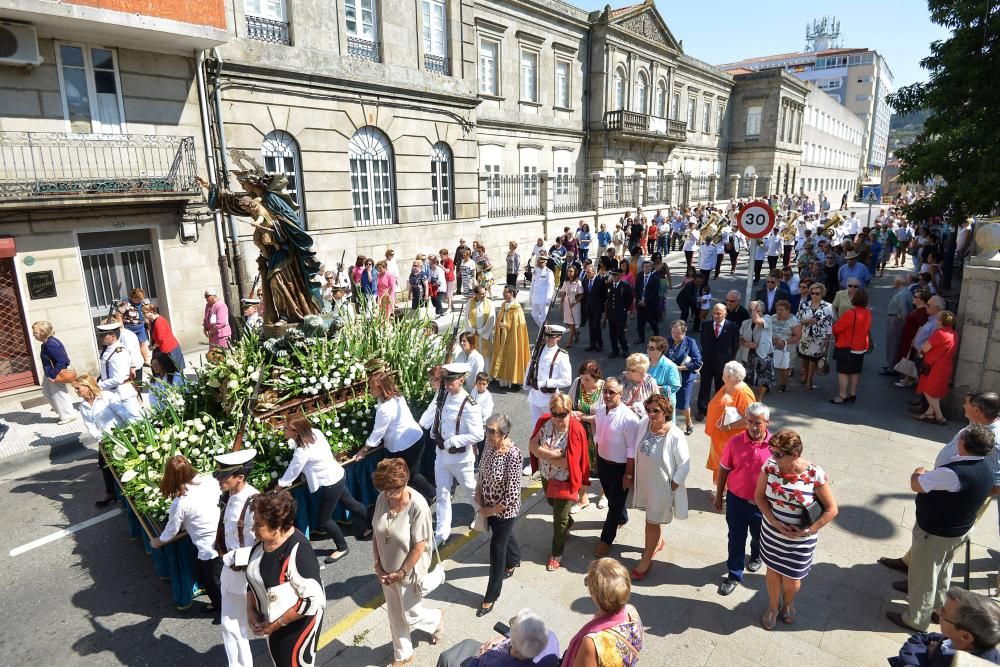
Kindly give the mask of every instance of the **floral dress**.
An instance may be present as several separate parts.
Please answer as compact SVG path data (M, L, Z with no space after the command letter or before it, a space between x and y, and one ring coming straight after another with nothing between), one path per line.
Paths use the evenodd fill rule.
M800 474L788 475L781 474L776 461L770 457L761 470L767 477L765 492L775 518L788 525L800 526L804 507L816 502L815 487L826 484L830 481L824 470L812 463ZM766 520L761 523L761 554L763 560L771 570L791 579L803 579L808 573L812 564L817 538L815 533L797 538L788 537L777 531Z
M539 444L545 447L562 453L566 449L568 430L557 434L551 419L541 427L539 435ZM547 459L539 459L539 470L542 477L547 480L569 481L569 468L555 466Z
M568 393L573 403L573 409L587 415L594 414L598 405L603 405L602 389L604 380L597 380L593 392L585 392L578 377L571 386ZM587 422L582 422L587 435L589 460L593 462L597 462L597 453L593 425ZM596 464L593 470L596 474Z
M799 355L814 360L822 359L826 355L827 340L831 334L834 321L832 306L826 302L822 302L818 307L812 308L811 301L802 303L796 316L800 322L806 319L815 319L812 324L804 325L802 335L798 347Z
M631 605L627 605L627 620L620 624L602 631L591 633L587 635L594 643L597 655L597 664L601 667L633 667L639 663L639 654L643 645L643 629L642 622L637 612Z
M474 253L473 258L476 269L476 277L479 285L486 289L487 294L490 294L494 283L492 275L492 264L485 252L481 253Z

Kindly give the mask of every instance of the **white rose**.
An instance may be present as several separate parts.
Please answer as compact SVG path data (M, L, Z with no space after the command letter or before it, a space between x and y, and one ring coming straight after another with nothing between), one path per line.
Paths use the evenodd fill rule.
M239 384L238 380L234 379L228 382L227 385L228 388L234 390L238 388Z
M139 459L141 461L145 461L146 459L147 458L145 454L140 454Z
M193 434L187 438L187 442L193 444L198 442L199 441L199 437L197 435Z
M134 470L127 470L121 477L121 481L123 484L129 482L135 478L139 474Z

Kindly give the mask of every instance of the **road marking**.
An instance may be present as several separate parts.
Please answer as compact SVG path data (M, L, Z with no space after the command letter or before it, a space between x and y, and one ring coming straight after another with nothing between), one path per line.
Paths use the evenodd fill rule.
M385 601L383 595L379 595L363 604L356 610L322 634L318 640L317 652L335 640L380 607ZM449 558L462 547L477 536L477 531L469 530L466 534L449 541L445 548L439 550L441 559L445 560ZM522 488L522 502L541 489L541 484L533 484L530 486Z
M9 556L14 557L22 554L44 545L75 533L104 521L120 514L122 509L116 508L105 513L69 527L55 532L43 537L13 549L9 550Z

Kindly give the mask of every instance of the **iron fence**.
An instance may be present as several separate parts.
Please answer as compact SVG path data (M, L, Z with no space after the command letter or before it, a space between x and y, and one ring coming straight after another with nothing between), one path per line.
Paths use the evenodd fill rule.
M683 121L662 118L632 111L622 110L605 112L604 121L606 129L610 131L617 131L661 134L677 141L685 141L687 137L687 124Z
M604 206L608 208L616 208L629 207L633 206L635 202L634 193L634 180L632 176L609 175L604 177Z
M348 54L358 58L375 62L380 62L379 47L379 42L348 36L347 40L348 44Z
M486 209L486 216L490 218L515 217L533 215L540 215L542 211L542 204L540 194L540 183L538 175L523 175L505 176L501 175L481 179L483 186L483 199Z
M194 139L190 137L147 135L118 135L42 133L0 131L0 200L53 195L78 194L176 192L198 192L199 187L194 179L196 172Z
M247 36L251 39L279 44L290 45L290 35L289 26L288 22L274 20L256 16L247 15Z
M424 67L426 71L436 73L447 76L450 74L450 70L448 61L446 57L428 54L424 54Z
M646 203L651 204L671 205L673 201L677 201L674 197L674 190L676 183L676 179L671 172L657 174L651 177L647 177L646 184L646 195L645 199Z
M696 200L706 200L710 194L710 175L698 175L691 177L691 189L689 193L689 199Z
M553 212L571 212L588 211L594 209L592 198L592 186L593 180L591 176L579 176L557 175L549 180L549 184L553 192Z

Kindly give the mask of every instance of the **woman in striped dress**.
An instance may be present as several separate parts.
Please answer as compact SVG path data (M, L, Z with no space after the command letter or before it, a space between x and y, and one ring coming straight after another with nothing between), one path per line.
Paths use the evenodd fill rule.
M762 619L763 628L773 630L779 612L784 623L792 624L795 617L794 599L811 567L819 530L830 522L837 514L837 506L829 485L829 480L822 468L802 458L802 442L798 432L785 428L770 439L771 458L765 463L758 478L755 499L764 519L761 525L760 537L762 558L767 567L766 583L768 594L768 608ZM813 524L803 526L805 508L817 501L821 503L822 514Z

